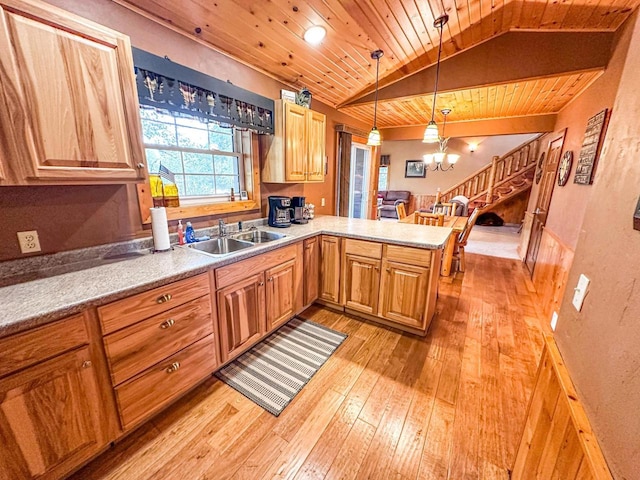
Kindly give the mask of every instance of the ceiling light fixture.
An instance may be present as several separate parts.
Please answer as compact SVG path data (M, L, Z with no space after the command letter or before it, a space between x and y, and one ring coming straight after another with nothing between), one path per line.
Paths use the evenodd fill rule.
M304 36L305 41L312 45L319 45L324 38L326 34L326 30L324 27L315 25L309 28L305 31Z
M374 114L373 127L368 137L367 145L372 146L381 146L381 136L379 131L377 128L377 114L378 92L379 66L380 59L385 53L381 50L376 50L371 53L371 58L376 60L376 78L375 91L374 110Z
M459 160L460 155L456 154L446 154L447 146L449 138L445 138L444 136L446 125L446 120L452 109L444 109L440 112L444 115L443 132L443 137L438 137L439 149L437 152L423 155L423 160L429 170L434 171L446 171L454 168L455 163ZM445 158L448 164L448 167L444 168L444 162ZM432 168L428 166L433 163L435 164Z
M443 27L448 22L449 16L444 14L434 20L434 27L438 29L440 34L438 53L436 68L436 74L434 91L433 96L433 102L431 119L425 130L423 138L423 143L436 143L440 141L438 130L434 117L435 113L437 92L439 79L440 65L442 46L442 41Z

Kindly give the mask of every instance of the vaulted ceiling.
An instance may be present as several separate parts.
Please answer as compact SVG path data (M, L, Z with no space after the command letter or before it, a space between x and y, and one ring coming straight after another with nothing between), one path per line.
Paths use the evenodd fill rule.
M439 120L441 108L453 108L448 120L454 122L541 115L557 112L589 85L604 71L609 58L614 33L639 4L639 0L286 0L113 0L202 40L296 89L307 86L317 99L368 123L373 121L372 93L375 82L375 62L370 59L370 52L377 49L385 51L380 63L380 102L378 112L378 127L393 127L425 124L430 119L439 34L433 23L435 18L446 12L450 18L443 31L443 58L436 113ZM328 35L319 46L313 47L303 40L304 30L313 25L325 26Z

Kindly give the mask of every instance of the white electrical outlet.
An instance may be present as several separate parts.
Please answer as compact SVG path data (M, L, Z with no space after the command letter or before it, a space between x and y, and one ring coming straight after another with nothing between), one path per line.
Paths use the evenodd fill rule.
M552 331L555 331L556 329L558 318L558 314L555 310L552 315L552 318L550 324Z
M26 231L24 232L17 232L17 234L22 254L40 252L41 248L37 231Z
M579 278L577 286L574 289L574 295L572 301L573 306L577 311L581 310L586 294L587 294L590 281L584 274L581 274Z
M326 203L325 199L323 196L321 199L321 207L325 207Z

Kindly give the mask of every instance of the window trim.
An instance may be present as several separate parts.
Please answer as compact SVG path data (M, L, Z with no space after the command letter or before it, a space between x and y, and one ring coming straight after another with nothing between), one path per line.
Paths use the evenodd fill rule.
M175 207L166 207L167 219L172 220L185 219L245 212L245 213L261 211L260 175L258 135L249 131L238 130L238 141L242 143L240 163L244 171L245 190L248 194L248 201L221 202ZM148 174L144 184L137 184L137 194L142 223L146 225L151 223L150 209L153 205ZM241 192L237 192L238 198Z

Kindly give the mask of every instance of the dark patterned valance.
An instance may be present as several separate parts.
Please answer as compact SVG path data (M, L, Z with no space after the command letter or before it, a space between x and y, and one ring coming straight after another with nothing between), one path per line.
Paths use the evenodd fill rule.
M274 134L273 118L274 104L273 100L266 98L171 61L134 48L133 52L138 96L140 104L198 117L204 120L212 120L220 123L248 129L265 134Z

